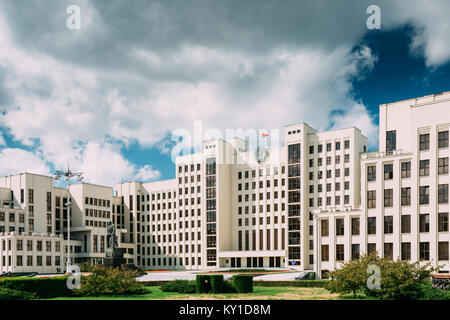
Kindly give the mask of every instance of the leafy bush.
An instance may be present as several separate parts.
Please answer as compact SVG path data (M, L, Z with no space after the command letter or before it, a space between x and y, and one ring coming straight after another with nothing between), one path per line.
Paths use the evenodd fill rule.
M376 297L382 299L421 299L421 287L430 282L431 273L437 269L431 267L431 263L423 264L416 262L412 263L407 261L402 261L398 260L394 261L385 258L381 258L375 253L344 263L341 268L330 273L331 281L327 284L326 288L332 292L343 294L352 293L355 298L357 293L364 293L368 296ZM372 275L368 270L369 265L374 265L380 268L380 289L369 289L368 284L369 277Z
M450 291L447 291L433 287L431 283L421 284L419 291L419 295L421 300L450 300Z
M236 293L237 291L235 287L233 286L231 281L225 280L223 282L223 289L222 293Z
M196 278L196 292L199 293L209 293L211 290L210 276L208 275L197 275Z
M67 281L68 277L51 277L47 278L6 278L0 279L0 288L5 288L30 293L34 295L38 298L44 298L58 297L71 296L72 294L71 290L67 286Z
M167 282L165 283L160 287L162 291L167 292L191 293L196 293L196 282L194 281L182 280L175 280L173 281Z
M249 293L253 292L253 276L249 275L233 275L232 280L233 287L235 288L238 293Z
M28 300L35 299L36 295L30 292L16 290L4 287L0 287L0 300Z
M211 291L213 293L223 293L225 288L224 287L224 279L223 275L210 275Z
M150 292L148 288L136 281L137 272L133 270L128 270L124 268L110 268L102 266L95 266L91 268L92 275L88 276L82 277L81 282L81 288L73 290L75 295L82 296L118 295L137 294L142 294Z

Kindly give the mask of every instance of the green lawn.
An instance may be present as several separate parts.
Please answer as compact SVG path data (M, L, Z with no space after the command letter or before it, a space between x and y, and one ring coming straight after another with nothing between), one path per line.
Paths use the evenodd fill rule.
M213 299L224 300L236 299L243 300L313 300L342 299L339 295L330 293L329 291L323 288L309 288L287 287L255 287L253 293L241 294L187 294L168 292L164 292L158 287L150 287L151 292L143 295L117 296L85 297L69 297L53 298L49 300L154 300L176 300L180 299L185 300L209 300ZM345 299L350 299L353 297L342 297Z

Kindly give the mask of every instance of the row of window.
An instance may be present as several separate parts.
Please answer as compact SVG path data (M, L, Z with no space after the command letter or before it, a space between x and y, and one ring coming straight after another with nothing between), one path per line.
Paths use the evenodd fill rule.
M110 207L110 200L101 199L89 197L85 197L85 205L90 205L104 207ZM59 206L59 197L56 197L56 206Z
M16 214L13 212L9 212L8 217L8 221L11 222L16 222ZM20 213L18 215L19 219L18 220L19 223L24 223L25 221L25 215ZM0 222L4 222L5 220L5 212L0 212Z
M440 212L438 215L438 232L449 232L449 212ZM430 228L430 214L419 214L419 232L424 233L429 232ZM411 215L401 215L401 233L411 233ZM377 229L376 225L377 219L376 217L367 217L367 234L372 235L377 233ZM394 232L393 227L393 216L384 216L384 234L391 234ZM335 219L336 235L339 236L343 236L345 232L344 219L342 218ZM351 218L351 235L360 235L360 218ZM324 218L321 222L321 236L329 236L329 220Z
M350 168L344 168L344 176L346 177L350 176ZM335 178L339 178L341 177L341 173L340 169L335 169ZM332 170L326 170L326 177L327 179L332 178ZM317 171L317 179L322 179L323 177L323 171ZM309 172L309 179L310 181L314 180L314 172Z
M184 165L184 173L185 173L189 172L189 168L190 168L190 172L194 172L196 167L197 172L201 170L201 164L199 163L195 165L194 164L188 165ZM178 168L178 173L183 173L183 165L179 165Z
M391 155L393 151L396 150L396 130L386 131L386 152ZM425 151L430 149L430 134L429 133L425 134L419 134L419 151ZM438 132L438 148L447 148L449 145L449 131L444 131Z
M17 267L28 266L44 266L43 260L44 256L36 256L35 263L34 265L33 256L28 255L28 256L17 255L16 258L16 265ZM45 266L60 266L61 264L61 257L59 256L55 256L53 260L53 256L45 256ZM3 256L3 266L11 266L11 256L8 256L8 261L6 261L6 256ZM26 257L26 261L24 261L25 256ZM54 265L53 263L54 260Z
M244 179L248 179L250 171L248 170L244 171L238 171L237 175L237 179L240 180L244 178ZM259 177L263 177L264 175L264 169L262 168L258 169ZM273 175L277 175L279 174L279 170L278 167L273 167ZM270 176L271 174L271 169L270 167L266 167L266 176ZM256 178L256 170L254 169L252 170L251 171L251 178ZM281 173L284 174L285 174L285 166L281 166Z
M438 261L449 261L449 243L444 241L438 243ZM430 242L419 242L419 260L430 260ZM401 242L401 252L400 256L401 260L411 260L411 242ZM345 248L343 244L337 244L335 248L335 261L344 261L345 253ZM383 249L385 258L393 260L393 243L384 243ZM351 259L358 259L360 255L360 244L351 244ZM321 245L321 261L329 261L329 245ZM376 243L369 243L367 246L367 252L368 254L376 252Z
M345 154L344 157L344 163L349 163L350 161L350 154ZM341 159L340 155L336 155L335 158L335 165L337 165L341 163L340 159ZM332 158L331 156L327 156L326 159L326 165L331 165L332 163ZM323 164L323 158L317 158L317 164L318 166L322 166ZM314 167L314 159L309 159L309 166L310 168Z
M449 204L449 184L438 184L438 204ZM429 205L429 200L430 186L419 186L419 205ZM401 187L401 206L411 206L411 187ZM369 209L376 208L376 190L368 190L367 193L367 206ZM393 207L393 189L384 189L384 207Z
M155 258L149 259L151 258L144 259L142 260L143 266L177 266L177 260L180 266L186 265L190 265L194 266L196 265L201 266L201 257L196 257L198 258L193 257L189 260L188 256L184 258L184 265L183 262L183 258L178 258L174 257L172 258L168 257L170 258ZM197 260L197 265L196 263Z
M250 223L250 218L244 218L244 220L241 218L239 218L238 221L238 226L241 227L242 225L242 221L244 221L244 225L249 227ZM274 216L273 218L273 222L274 224L278 224L279 221L278 216ZM259 217L259 225L263 225L264 223L264 217ZM252 221L251 225L253 226L256 226L256 217L253 217L251 221ZM268 224L268 226L271 222L271 217L266 217L266 224ZM281 217L281 223L285 223L285 217L283 214Z
M55 242L53 247L52 245L52 241L48 241L38 240L36 241L35 242L35 247L37 251L43 251L43 245L45 242L45 248L47 252L51 252L54 246L54 250L54 251L59 252L61 249L61 244L59 241ZM8 240L2 240L2 250L5 251L12 250L12 243L10 239ZM24 250L24 240L20 239L16 240L16 248L19 252L20 251ZM26 251L33 251L33 240L26 240Z
M263 229L259 229L259 245L257 250L257 230L240 230L238 232L238 251L261 250L279 250L280 247L283 251L285 248L285 229L283 228L281 229L274 229L273 232L270 228L265 230L265 233ZM278 243L278 238L279 230L281 233L281 247ZM263 248L264 240L264 232L266 235L265 239L266 244L266 248ZM251 245L251 249L250 246L250 231L251 231ZM273 239L273 243L273 247L271 247L271 240ZM273 238L272 237L272 232L273 234Z
M335 144L335 150L337 151L341 150L341 143L340 141L336 141ZM349 149L350 147L350 140L344 140L344 149ZM326 151L328 152L332 151L332 143L326 143ZM323 146L324 145L320 144L318 145L317 146L317 153L321 153L323 150ZM314 154L314 146L312 145L310 146L309 147L309 154Z
M440 175L449 173L449 157L443 158L438 158L438 174ZM424 160L420 160L419 165L419 176L430 176L430 162L429 158ZM411 177L411 162L401 162L401 178L407 178ZM384 180L392 180L394 171L393 168L393 164L384 164ZM369 182L376 181L376 165L372 165L367 167L367 179Z

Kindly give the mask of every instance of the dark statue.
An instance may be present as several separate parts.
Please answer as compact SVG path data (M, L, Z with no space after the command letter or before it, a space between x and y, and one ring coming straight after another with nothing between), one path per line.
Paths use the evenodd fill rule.
M112 221L110 221L107 227L107 247L110 248L114 248L118 247L117 237L115 232L116 230L116 229Z
M125 264L124 254L126 249L122 248L119 248L118 241L116 234L116 229L114 225L111 220L107 227L107 241L106 256L104 260L104 265L110 267L120 267Z

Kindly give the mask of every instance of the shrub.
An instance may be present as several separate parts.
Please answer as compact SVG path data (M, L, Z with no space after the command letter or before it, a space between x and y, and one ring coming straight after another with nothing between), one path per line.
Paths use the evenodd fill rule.
M5 278L0 280L0 288L6 288L14 290L26 292L30 293L34 295L38 298L49 298L56 297L71 296L72 292L67 286L67 281L68 277L50 277L48 278Z
M249 275L233 275L232 280L233 287L235 288L238 293L249 293L253 292L253 276Z
M378 257L376 253L345 262L341 268L330 273L331 280L326 287L329 291L344 294L353 293L355 298L357 293L362 292L369 296L376 297L382 299L421 299L421 287L430 282L431 273L437 269L431 267L430 263L421 265L420 262L411 263L407 261L394 261L384 258ZM368 270L369 265L374 265L380 268L380 289L369 289L368 284L372 279L368 278L373 276Z
M196 292L199 293L207 293L211 291L210 275L197 275L196 278Z
M223 282L223 293L236 293L237 291L233 285L232 285L231 281L225 280Z
M137 272L132 270L128 270L124 268L112 268L101 266L94 266L91 270L92 274L89 276L82 277L81 282L81 288L73 290L75 295L82 296L118 295L137 294L142 294L150 292L148 288L136 281L135 279Z
M210 275L211 291L213 293L223 293L225 292L224 281L225 283L223 275Z
M36 295L30 292L22 291L11 289L4 287L0 287L0 300L28 300L35 299Z
M440 289L433 287L431 283L428 283L420 285L419 291L419 295L421 300L450 300L450 292L445 290Z
M162 291L167 292L191 293L196 293L196 282L194 281L182 280L175 280L173 281L167 282L165 283L160 287Z

